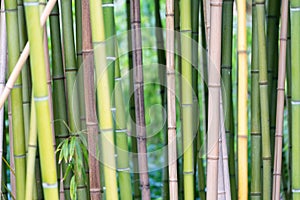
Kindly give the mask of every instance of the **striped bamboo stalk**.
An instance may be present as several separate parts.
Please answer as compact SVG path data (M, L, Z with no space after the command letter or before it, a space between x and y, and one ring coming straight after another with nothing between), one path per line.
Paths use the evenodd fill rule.
M109 85L109 79L108 75L106 57L105 34L104 21L103 16L102 1L90 0L90 10L92 37L94 53L94 58L96 70L97 84L97 96L98 112L99 116L101 116L99 120L101 137L102 148L101 149L103 157L103 167L105 183L106 193L106 199L118 199L117 184L116 178L115 163L114 137L113 132L113 123L110 106L111 102L111 93Z
M58 199L58 191L54 149L53 146L52 130L51 129L49 101L48 100L49 96L47 86L45 62L45 56L43 52L43 40L42 29L40 25L39 12L39 5L38 1L27 0L24 2L26 18L26 22L28 27L28 32L29 42L31 46L30 53L31 51L31 60L33 84L34 97L37 120L38 139L41 165L43 186L44 192L44 197L47 199Z
M292 122L291 126L292 142L292 172L291 170L292 176L292 198L295 200L300 199L300 172L299 174L300 161L299 157L300 153L299 140L300 140L299 135L300 126L299 122L300 106L300 92L298 86L300 84L299 80L300 68L299 69L300 62L300 58L299 54L300 50L300 8L300 0L290 0L291 34L291 111L292 117L291 122Z
M83 32L82 43L83 63L84 83L85 103L86 119L86 123L88 138L89 162L89 170L91 175L89 176L90 196L92 200L96 200L101 199L101 194L99 162L92 152L96 152L98 142L98 127L96 109L96 97L94 91L95 86L94 83L94 73L92 43L91 29L90 18L89 19L90 14L89 1L85 0L82 3L82 27Z
M251 72L251 129L251 161L252 165L251 170L251 177L250 196L253 200L257 199L261 199L261 135L260 120L259 85L259 74L258 57L257 22L256 8L256 4L257 3L253 2L252 7L252 37Z
M169 183L169 196L170 200L178 200L178 189L177 166L177 152L176 129L176 104L175 99L176 95L175 86L175 57L174 53L175 48L174 19L174 0L166 0L166 30L167 28L166 37L166 62L167 84L167 95L168 127L168 161Z
M144 98L143 77L142 52L141 29L140 31L141 26L140 13L140 0L131 0L130 9L131 7L131 18L132 40L133 62L133 76L135 108L136 122L136 132L138 152L138 159L140 179L140 185L142 197L143 200L150 200L150 189L148 173L147 152L146 132L145 121Z
M222 58L221 62L222 62L221 70L222 81L224 85L223 87L222 96L224 104L225 126L225 130L226 132L229 150L229 161L230 179L232 199L234 200L237 199L236 181L235 172L235 163L234 140L234 123L233 112L232 89L232 36L233 30L232 32L233 20L233 0L223 0L222 23Z
M280 199L280 183L282 160L283 127L284 109L285 84L286 64L286 45L287 35L288 13L288 0L284 0L286 1L282 1L281 17L280 40L280 49L278 65L278 84L277 95L276 126L275 143L274 162L273 185L273 191L272 200Z
M11 92L11 98L12 124L13 139L14 145L13 144L14 152L14 158L16 178L16 198L19 199L24 197L25 193L26 163L25 140L23 117L22 92L22 80L20 75L17 79ZM5 10L13 10L10 12L6 12L7 37L8 53L8 72L10 75L19 57L19 50L20 42L18 37L19 31L18 25L17 0L5 0Z
M211 1L210 17L210 21L211 29L209 38L214 38L213 40L209 40L209 58L208 85L209 98L208 101L208 130L207 137L208 135L207 152L207 199L217 199L218 163L218 157L219 147L218 142L220 126L220 110L219 106L220 98L220 78L221 56L221 36L219 33L221 32L222 2L221 0Z
M271 199L271 159L270 138L269 110L268 93L267 65L266 46L265 31L264 27L265 21L264 23L265 13L265 0L255 0L256 4L258 35L258 41L259 73L260 100L261 118L262 145L263 174L263 199Z

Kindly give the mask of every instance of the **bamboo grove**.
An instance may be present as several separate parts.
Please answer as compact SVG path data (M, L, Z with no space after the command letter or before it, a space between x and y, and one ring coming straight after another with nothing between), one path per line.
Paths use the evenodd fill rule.
M92 0L0 0L0 157L1 199L45 199L49 200L62 199L99 199L114 200L187 199L257 200L300 199L300 0Z

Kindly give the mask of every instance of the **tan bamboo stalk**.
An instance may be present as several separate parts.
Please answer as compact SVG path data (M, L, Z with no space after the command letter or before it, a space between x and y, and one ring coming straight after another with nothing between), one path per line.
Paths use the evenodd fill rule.
M213 40L209 40L209 62L208 85L209 96L208 103L208 128L207 157L207 199L217 199L218 172L219 143L218 143L220 127L220 109L219 105L220 101L220 77L221 55L221 35L220 35L222 27L221 25L222 9L222 0L211 0L210 19L211 29L210 34L210 38L214 38Z
M136 122L136 133L138 144L138 160L140 176L140 181L142 197L143 200L150 200L150 189L148 173L147 153L146 131L145 123L144 100L143 75L142 52L141 29L140 31L141 26L140 9L140 0L131 0L131 17L132 39L133 63L133 69L134 91L135 106Z
M167 90L167 94L168 128L168 153L169 189L169 194L170 200L178 200L178 189L177 168L177 156L176 133L176 104L175 100L176 96L175 89L175 64L174 49L175 51L174 44L175 46L174 39L174 0L166 0L166 27L167 31L166 36L166 56Z
M7 54L6 27L4 7L4 0L1 0L0 17L0 65L0 93L1 95L5 86L6 64L7 66ZM3 138L5 138L4 125L5 127L4 120L4 109L3 106L0 110L0 158L2 158L3 152ZM2 160L0 160L0 181L1 179L2 180L2 176L1 172L3 172L2 167ZM2 181L1 181L0 186L1 189L2 187Z
M29 55L30 48L29 47L29 42L27 42L20 56L18 61L15 66L13 71L12 71L10 76L8 79L2 94L1 93L0 100L0 107L1 109L6 100L12 89L15 82L23 67L25 62ZM57 0L49 0L46 7L45 8L44 12L41 14L40 19L41 26L43 26L46 22L47 19L51 12L51 11L55 4Z
M92 42L90 16L89 0L82 0L82 32L82 45L83 67L84 91L86 118L86 123L88 138L89 162L89 169L90 177L89 175L90 196L92 200L97 200L101 199L101 194L99 162L93 153L95 153L97 148L98 140L98 125L96 112L96 99L94 89L95 88L94 81L94 72Z
M247 78L248 74L247 72L248 68L247 59L247 47L246 24L246 0L237 0L238 20L238 70L238 78L239 76L238 85L238 198L245 200L248 198L248 172L247 137L248 125L247 127L248 122L247 115L248 115L247 110L247 100L248 82Z
M226 195L225 197L226 192L225 189L224 176L224 172L223 168L224 168L223 162L222 139L222 133L221 126L220 124L219 141L219 150L218 167L218 200L226 200Z
M284 109L285 87L286 60L286 46L287 36L288 14L288 0L282 0L281 16L280 39L280 47L278 67L278 77L277 98L276 121L275 141L274 160L273 184L273 192L272 199L275 200L280 199L280 180L281 176L282 158L282 153L283 131Z

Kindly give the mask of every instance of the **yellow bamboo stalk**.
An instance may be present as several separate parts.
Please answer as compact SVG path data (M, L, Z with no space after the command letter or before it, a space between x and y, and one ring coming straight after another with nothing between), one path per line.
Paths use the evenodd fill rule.
M247 114L247 109L248 75L247 68L248 70L247 57L247 48L246 25L246 0L237 0L238 22L238 69L239 67L238 74L238 199L244 200L248 199L248 170L247 147L247 134L248 130L247 121L248 123Z

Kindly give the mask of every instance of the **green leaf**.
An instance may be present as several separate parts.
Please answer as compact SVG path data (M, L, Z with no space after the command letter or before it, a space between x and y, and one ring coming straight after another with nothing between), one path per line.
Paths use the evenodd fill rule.
M73 200L77 199L77 194L76 196L77 190L77 185L75 179L75 175L73 175L70 182L70 195L72 200L75 199Z
M68 164L67 168L64 175L63 180L65 180L72 168L72 165L70 164Z
M69 146L69 153L70 151L69 156L69 162L73 159L75 150L76 137L71 137L71 140Z
M66 164L68 161L69 149L68 142L69 144L69 140L66 140L63 145L62 148L62 150L60 151L62 151L65 162Z
M87 142L86 137L85 137L83 132L80 132L79 134L79 138L84 146L87 148Z
M80 144L82 151L83 155L86 162L88 163L88 152L86 147L88 146L84 146L82 143Z

